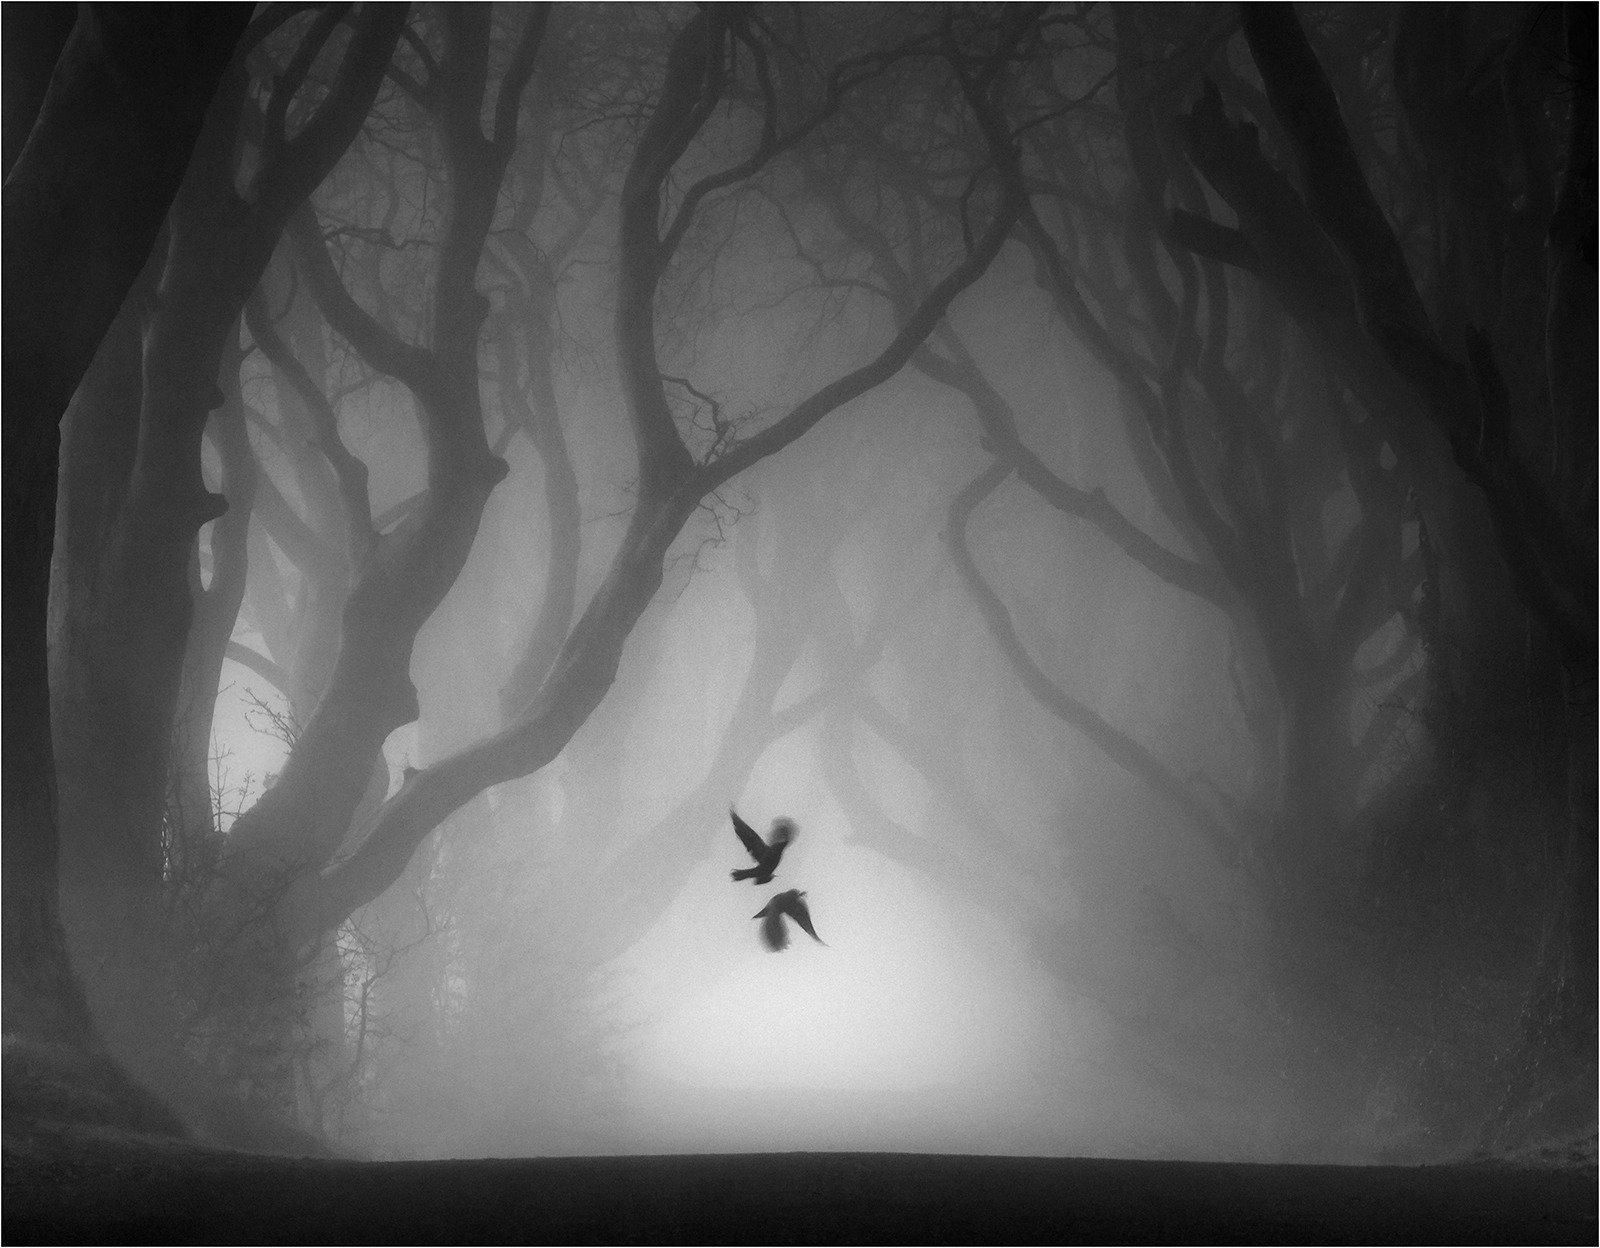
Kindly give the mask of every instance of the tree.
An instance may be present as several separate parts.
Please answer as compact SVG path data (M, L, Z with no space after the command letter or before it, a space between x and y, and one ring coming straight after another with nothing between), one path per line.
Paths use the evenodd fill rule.
M1593 279L1593 254L1573 244L1572 224L1593 219L1592 44L1584 17L1567 15L1565 49L1576 89L1569 116L1559 121L1543 106L1557 54L1530 21L1504 43L1503 95L1488 94L1473 78L1483 41L1505 37L1483 25L1441 31L1419 14L1402 23L1396 38L1393 87L1424 177L1435 213L1437 263L1421 283L1357 153L1338 97L1299 21L1285 5L1245 9L1242 26L1298 188L1264 157L1253 132L1228 119L1214 91L1191 110L1183 139L1191 159L1241 221L1230 242L1244 244L1277 297L1343 365L1342 378L1353 388L1385 386L1391 399L1372 409L1417 484L1425 523L1451 576L1494 577L1460 516L1482 515L1519 604L1538 622L1566 690L1588 689L1595 682L1595 519L1591 474L1575 465L1592 461L1592 369L1572 369L1566 343L1593 323L1593 297L1573 296ZM1557 889L1528 1018L1527 1051L1510 1098L1538 1115L1561 1115L1576 1080L1587 1084L1594 1053L1594 724L1591 697L1561 698L1568 813L1555 857ZM1504 156L1523 186L1511 210L1476 202L1485 189L1466 172L1475 152ZM1481 716L1495 697L1495 625L1478 623L1482 660L1466 681ZM1451 73L1439 81L1417 76L1415 56L1431 33L1449 39ZM1322 258L1310 267L1290 240L1316 239ZM1536 255L1542 238L1548 262L1500 265L1500 257ZM1522 308L1533 316L1507 321L1504 307ZM1481 593L1469 609L1484 615Z
M721 61L727 47L750 37L738 28L706 15L690 23L675 39L660 97L624 180L620 229L618 334L624 387L640 453L639 499L629 530L604 582L571 633L537 698L513 724L477 746L420 771L389 799L361 844L317 880L313 895L296 903L295 930L308 937L336 922L394 881L413 849L450 810L484 787L532 772L555 755L613 680L623 641L661 583L662 559L700 500L739 472L797 438L832 410L876 384L899 366L957 293L979 275L1003 239L1009 222L1004 204L971 252L938 284L903 330L875 358L795 405L783 419L707 460L696 462L674 425L655 355L652 307L665 267L688 231L697 205L712 192L752 172L815 125L821 117L806 117L790 134L779 133L776 117L756 155L689 187L663 233L657 223L664 181L723 90ZM843 83L852 66L834 76Z
M1336 1157L1365 1097L1403 1086L1437 1141L1470 1139L1498 1081L1505 1128L1553 1120L1585 1053L1581 978L1592 715L1562 696L1591 676L1593 477L1578 465L1592 377L1573 348L1592 309L1590 130L1560 93L1565 56L1588 84L1579 24L1487 12L1461 24L1347 11L1041 7L831 12L467 6L272 8L232 63L152 261L70 404L63 442L50 657L73 938L158 969L133 1001L122 1043L174 1061L184 1085L229 1082L274 1117L383 1140L383 1115L422 1109L429 1088L482 1098L474 1045L513 1060L499 1026L538 1039L574 1087L608 1087L627 1022L598 1008L593 973L617 990L622 955L700 885L730 796L810 757L817 784L781 777L861 843L1010 921L1047 974L1096 997L1142 1079L1185 1106L1270 1059L1310 1145ZM277 691L284 764L248 810L219 812L208 774L215 697L230 657ZM1511 826L1561 808L1560 831L1536 851ZM658 766L643 742L670 724L682 754ZM561 1100L555 1071L516 1077L537 1101ZM1520 1037L1509 1001L1532 985ZM527 947L499 947L514 918ZM1449 72L1418 69L1438 45Z
M858 82L909 56L938 71L937 45L920 31L868 53L845 55L792 101L778 96L768 65L779 49L767 27L731 14L703 13L673 31L658 88L622 178L616 240L619 378L639 454L638 499L620 549L582 616L567 631L534 696L508 695L508 725L482 742L410 773L354 842L347 843L390 734L419 713L408 669L417 634L457 580L506 465L487 437L478 354L488 304L476 288L505 173L516 155L524 86L537 75L547 16L533 9L500 56L491 11L469 6L425 16L402 34L403 10L361 9L346 22L342 8L291 18L249 62L235 60L172 214L157 306L142 341L139 438L119 476L78 477L77 508L118 499L105 546L68 545L57 571L69 620L56 654L56 694L71 725L61 766L75 800L71 825L85 887L76 892L87 947L120 941L170 969L169 990L140 996L132 1036L151 1053L186 1044L251 1082L279 1116L293 1113L285 1057L297 1021L296 966L401 877L417 848L446 816L489 786L534 772L559 752L613 683L624 642L660 587L669 550L704 499L897 371L955 297L982 274L1009 231L1015 196L982 192L989 221L886 345L748 437L711 412L710 443L677 426L656 344L663 282L711 211L819 129ZM253 503L275 538L321 560L272 470L251 472L239 428L241 401L212 417L219 393L234 391L240 313L253 339L304 407L339 497L352 578L341 608L336 659L275 783L215 844L210 882L185 885L187 922L175 933L160 915L172 885L172 790L193 792L203 715L176 756L170 743L186 690L210 686L227 651L293 681L293 666L223 643L210 621L236 603L249 530L206 488L201 465L206 428L223 460L230 507ZM427 123L411 133L440 146L448 187L420 346L363 306L349 266L314 213L298 207L344 152L373 103ZM287 224L295 273L334 332L376 371L402 383L414 398L426 447L427 487L383 528L371 513L363 465L346 449L320 380L274 327L271 288L252 300ZM756 120L755 147L719 166L718 146L745 126L710 136L706 127L724 100ZM534 648L546 654L572 612L559 568L570 552L558 551L547 625L535 629ZM109 419L111 394L129 393L130 353L102 379L95 419ZM711 170L676 192L673 170L686 162ZM560 446L545 433L539 446L560 484ZM529 271L514 242L500 253L515 275ZM496 64L500 71L488 133L481 122ZM379 93L385 73L399 86L394 98ZM360 187L335 177L329 196ZM324 600L342 594L334 575Z
M137 356L119 352L98 366L142 377L138 386L117 375L115 393L139 393L138 437L120 475L93 484L118 509L104 545L55 570L68 604L96 603L93 615L68 614L51 650L58 769L65 798L62 832L68 870L93 886L68 892L67 901L83 905L90 948L105 948L109 933L92 929L140 916L123 934L133 943L152 941L157 923L147 904L160 888L171 751L191 615L190 574L197 531L220 512L223 501L207 492L200 471L200 441L210 410L222 396L215 379L227 336L276 239L282 218L333 162L364 115L404 13L380 7L357 17L338 85L292 138L282 133L291 100L303 85L313 59L342 17L341 9L316 17L267 104L263 156L243 197L235 179L236 127L249 84L245 63L290 15L280 9L266 16L229 60L168 219L156 304L140 338ZM68 515L83 501L64 490L62 504ZM142 1009L156 1008L153 997L136 995L131 1000ZM79 479L69 463L64 482Z
M154 242L222 68L249 15L242 11L173 10L137 15L106 8L84 8L68 37L24 151L8 169L4 192L5 346L5 493L11 507L5 546L12 623L3 672L7 701L5 812L5 961L7 1042L55 1046L94 1062L99 1046L66 962L56 915L58 833L45 646L51 534L56 517L57 423ZM143 1113L115 1072L102 1072L113 1118ZM8 1111L38 1089L25 1074L8 1078Z
M1338 995L1384 993L1387 932L1429 901L1401 882L1397 854L1454 878L1459 869L1420 796L1475 786L1497 751L1536 772L1538 755L1502 739L1493 720L1549 682L1548 669L1505 662L1503 647L1519 616L1510 581L1469 537L1485 513L1439 457L1443 444L1413 420L1417 402L1356 311L1347 274L1373 268L1339 259L1336 227L1313 219L1256 146L1283 133L1271 104L1216 53L1234 32L1229 15L1182 19L1126 6L1104 19L1062 12L1043 22L1009 94L1018 179L1031 191L1020 225L1035 261L1035 277L1068 331L1123 390L1129 441L1158 514L1142 524L1019 432L1038 423L1020 418L953 327L944 327L917 359L920 369L969 398L995 464L957 497L950 527L953 554L999 646L1032 692L1176 806L1242 864L1274 922L1275 974L1314 1016ZM994 496L1010 471L1059 512L1085 522L1155 581L1225 619L1235 654L1234 703L1255 748L1254 779L1240 788L1174 772L1052 677L963 539L980 501ZM812 181L888 303L903 302L923 279L897 262L882 233L862 226L819 171ZM1232 131L1261 164L1247 178L1242 160L1221 168L1222 138L1202 124L1227 102L1254 109L1255 126ZM909 152L882 146L874 153L901 198L930 196ZM1560 146L1549 108L1525 135L1530 169L1545 168L1544 203L1553 205L1556 174L1535 157ZM1495 904L1523 915L1515 868L1504 864L1466 886L1500 891ZM1498 863L1517 853L1503 828L1484 823L1453 832L1487 846ZM1538 44L1529 29L1518 43L1520 86L1533 116ZM1472 256L1479 270L1508 245L1526 250L1527 221ZM1565 505L1545 518L1575 541L1593 530ZM1354 899L1366 934L1355 946L1333 947ZM864 286L859 269L835 260L830 280ZM1520 434L1526 446L1571 445L1572 435ZM1383 188L1405 206L1410 191L1391 167ZM1362 150L1382 166L1384 145L1355 127ZM1217 194L1238 214L1238 229L1214 221ZM1465 825L1464 796L1443 800L1447 820ZM1524 362L1564 355L1541 344L1522 345ZM1475 449L1488 473L1506 472L1498 451ZM1505 335L1548 319L1499 318ZM1521 1090L1507 1098L1527 1108L1550 1095ZM1296 328L1285 333L1268 300L1288 308ZM1358 53L1363 91L1378 57ZM1494 220L1457 205L1450 220ZM1567 1036L1568 1051L1582 1067L1582 1038ZM1536 292L1519 291L1519 306L1544 307ZM1587 759L1568 779L1593 774ZM1304 64L1286 76L1303 85Z

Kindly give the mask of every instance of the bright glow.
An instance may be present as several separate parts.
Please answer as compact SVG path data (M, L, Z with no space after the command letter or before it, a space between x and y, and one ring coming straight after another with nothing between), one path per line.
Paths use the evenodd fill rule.
M921 877L871 850L843 841L837 825L823 819L804 826L793 865L769 888L731 887L721 859L705 864L653 931L626 958L627 997L641 1021L632 1057L635 1103L646 1136L659 1127L662 1144L705 1148L934 1147L945 1131L959 1132L961 1147L1003 1152L1046 1100L1058 1109L1070 1092L1057 1077L1065 1067L1079 1066L1097 1028L1073 1023L1056 982L1030 963L998 920L938 892ZM779 883L804 888L823 947L793 928L790 948L774 954L760 944L752 918Z
M979 999L953 1000L945 985L967 977L952 974L948 957L929 958L903 941L883 948L869 943L823 948L802 935L781 955L754 948L708 990L663 1021L648 1049L650 1066L669 1079L701 1085L734 1087L897 1088L956 1082L994 1059L998 1021ZM835 924L835 939L861 940L860 926ZM836 913L819 904L816 923ZM754 923L747 940L754 945Z
M221 806L223 830L230 826L235 815L255 802L271 778L281 769L288 753L288 745L275 734L268 715L261 709L263 705L288 716L288 703L278 690L248 668L230 659L224 661L212 728L211 782ZM262 649L257 638L245 637L245 644Z

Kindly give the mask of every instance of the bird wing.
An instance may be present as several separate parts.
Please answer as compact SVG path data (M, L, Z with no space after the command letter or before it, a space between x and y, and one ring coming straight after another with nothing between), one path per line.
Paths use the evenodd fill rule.
M819 943L824 943L814 930L811 920L808 907L803 898L797 894L784 897L781 908L790 915L806 933Z
M732 819L733 829L746 850L759 864L763 859L767 846L764 840L730 807L730 815Z
M768 904L759 917L764 917L761 932L762 938L771 951L780 951L787 947L789 940L787 929L784 923L782 908Z

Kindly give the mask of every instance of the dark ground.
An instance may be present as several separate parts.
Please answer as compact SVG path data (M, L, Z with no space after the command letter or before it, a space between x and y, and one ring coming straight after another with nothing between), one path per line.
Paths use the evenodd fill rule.
M39 1128L5 1132L1 1235L6 1243L906 1243L1596 1243L1596 1170L1590 1166L1531 1169L1504 1167L1356 1168L890 1154L791 1154L495 1160L384 1164L248 1155L122 1134Z

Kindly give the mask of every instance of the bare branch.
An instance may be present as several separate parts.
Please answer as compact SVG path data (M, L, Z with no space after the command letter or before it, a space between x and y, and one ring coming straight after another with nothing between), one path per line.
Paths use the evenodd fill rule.
M1009 235L1023 204L1019 194L1008 193L977 246L948 275L933 287L876 358L821 389L793 409L788 416L751 437L704 471L711 488L728 480L752 464L790 444L829 413L891 377L908 362L960 292L973 283L985 271Z
M401 37L419 60L428 76L427 81L421 85L424 92L431 92L435 87L439 72L438 62L428 45L413 29L408 26L402 30Z
M550 7L547 2L530 5L523 31L502 78L496 103L494 127L490 141L493 147L509 156L517 141L517 119L524 91L530 78L547 29Z
M245 319L254 341L268 359L289 381L304 403L312 421L315 444L335 472L352 544L352 560L358 566L365 560L374 540L366 465L347 449L339 432L336 413L321 389L282 339L270 319L259 291L246 304Z
M965 542L966 527L974 510L1010 473L1008 465L998 463L976 477L951 503L946 543L953 560L995 640L1029 693L1067 724L1075 728L1114 761L1182 812L1227 867L1238 863L1239 851L1234 839L1179 778L1143 746L1057 686L1032 659L1018 635L1008 610L981 574Z
M269 683L287 697L292 683L288 672L272 659L236 640L229 639L226 648L226 657L239 663Z
M427 387L430 375L430 352L402 340L354 300L336 270L327 246L320 233L313 210L307 204L291 215L287 232L316 301L330 325L355 348L368 363L420 393Z
M267 534L278 547L297 567L320 576L334 577L343 573L342 556L301 518L272 481L270 476L263 472L258 481L255 499L255 513Z
M350 4L332 4L323 9L300 42L284 71L275 83L264 112L264 143L266 159L270 161L278 156L287 141L286 127L288 107L303 85L310 70L334 31L351 8Z
M263 196L286 208L305 199L350 144L361 127L406 19L407 4L368 4L359 13L335 79L336 85L317 111L292 141L286 142L276 156L264 166L257 180Z

